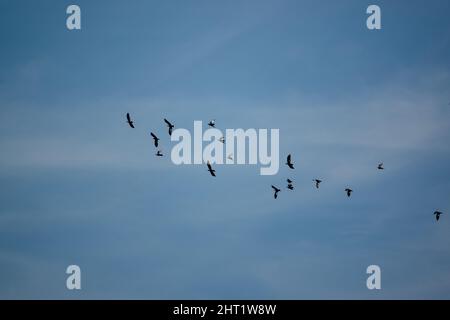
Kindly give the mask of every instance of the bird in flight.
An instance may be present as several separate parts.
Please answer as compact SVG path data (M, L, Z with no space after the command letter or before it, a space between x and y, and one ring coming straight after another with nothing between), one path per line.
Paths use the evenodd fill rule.
M286 164L290 169L294 169L294 167L292 161L291 155L290 153L287 157L287 161Z
M129 113L126 114L127 120L127 122L131 128L135 128L134 125L133 120L132 122L131 117Z
M154 142L155 147L158 147L158 143L160 139L152 132L151 133L152 138L153 136Z
M223 143L224 145L225 143L225 139L226 138L223 137L219 138L219 141Z
M434 213L436 220L437 221L439 221L440 217L441 213L442 215L443 213L444 212L436 211Z
M384 164L382 163L381 162L378 166L378 170L384 170Z
M214 128L215 126L215 119L214 119L210 121L209 120L208 126L209 126Z
M288 183L287 189L288 188L290 190L294 190L294 185L292 183L294 182L290 179L286 179L286 180Z
M277 199L278 193L279 192L282 190L278 188L272 185L273 186L271 186L274 191L274 198Z
M233 160L233 154L230 153L227 158L227 159L232 160Z
M348 197L350 197L352 192L353 192L353 190L349 188L346 188L345 190L347 194Z
M162 150L158 150L156 154L156 156L162 157L163 155L161 151Z
M168 128L169 135L172 135L172 131L174 127L175 126L171 123L165 118L164 117L164 122L167 124Z
M287 179L288 184L287 187L288 189L293 190L294 189L293 185L293 181L291 179Z
M318 189L320 184L322 181L322 180L317 179L313 179L313 180L315 183L316 188Z
M216 177L215 172L215 170L213 170L211 165L209 161L207 163L208 170L212 176Z

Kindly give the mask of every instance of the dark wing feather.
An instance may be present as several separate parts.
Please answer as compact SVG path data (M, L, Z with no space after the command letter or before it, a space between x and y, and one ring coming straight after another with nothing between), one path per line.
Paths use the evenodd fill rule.
M168 121L168 120L164 118L165 123L170 127L174 126Z

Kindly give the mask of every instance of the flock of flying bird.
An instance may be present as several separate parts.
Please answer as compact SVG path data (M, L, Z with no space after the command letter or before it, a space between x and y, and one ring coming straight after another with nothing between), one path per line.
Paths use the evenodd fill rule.
M287 155L287 162L285 163L291 170L295 170L291 154ZM173 130L174 126L171 122L164 118L164 121L168 128L169 135L172 135ZM210 176L216 177L215 171L212 167L211 163L207 160L207 171L212 175ZM158 148L160 139L152 132L149 134L152 136L155 148ZM274 199L278 199L278 193L281 192L281 189L273 185L272 186ZM134 129L135 127L133 122L129 113L127 113L126 116L128 125ZM287 179L287 189L294 190L293 182L291 179ZM439 221L440 216L444 213L436 210L434 213L436 221ZM319 179L313 179L316 188L319 189L320 184L323 181ZM350 197L353 191L352 189L347 187L344 191L346 192L347 197ZM215 126L215 120L211 120L208 124L209 127L214 128ZM162 158L163 154L162 151L158 149L155 155ZM384 164L379 162L377 169L380 170L384 170ZM223 137L218 140L225 144L225 139ZM232 161L232 156L231 154L226 157Z
M287 157L287 160L286 165L291 169L295 169L292 161L292 157L290 153ZM281 190L281 189L273 185L271 186L274 191L274 198L277 199L278 195L278 194ZM288 184L286 188L290 190L294 189L293 185L293 181L291 179L287 179ZM322 184L322 180L318 179L313 179L313 182L315 182L315 186L318 190L321 182ZM343 191L345 191L348 197L350 197L353 191L352 189L348 188L347 188ZM384 170L384 166L381 162L378 166L379 171L380 170Z

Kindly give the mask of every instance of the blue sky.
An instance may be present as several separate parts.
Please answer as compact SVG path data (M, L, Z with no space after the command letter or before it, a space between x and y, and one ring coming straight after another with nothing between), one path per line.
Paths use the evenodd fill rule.
M435 223L432 213L437 209L450 213L450 26L448 1L169 1L75 1L82 9L82 31L68 31L65 24L68 1L0 1L0 149L0 298L211 299L450 299L450 215ZM280 155L292 154L297 167L294 174L283 166L277 176L260 176L257 166L218 166L218 177L212 180L204 166L175 166L167 158L155 158L149 131L156 131L162 138L163 150L169 154L171 145L162 118L167 117L178 127L192 129L193 121L216 119L219 128L280 128ZM372 3L382 7L382 31L369 31L366 27L366 7ZM82 271L82 290L76 292L65 289L67 265L78 264ZM369 291L366 287L366 268L375 263L382 269L382 291ZM293 193L282 191L278 200L272 198L271 184L282 185L287 177L294 178L296 189ZM132 113L137 128L131 131L125 123L125 112ZM324 180L320 190L314 190L311 180L317 176ZM349 200L343 190L349 185L355 192ZM386 170L378 173L375 166L383 160Z

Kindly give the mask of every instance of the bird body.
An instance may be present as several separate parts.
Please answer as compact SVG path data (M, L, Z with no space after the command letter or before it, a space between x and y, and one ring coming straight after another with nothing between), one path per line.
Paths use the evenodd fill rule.
M287 160L286 164L290 169L294 169L294 166L293 166L291 154L290 153L287 157Z
M322 180L316 179L312 180L315 181L315 185L317 189L319 188L319 184L323 181Z
M347 194L348 197L350 197L352 192L353 192L353 190L349 188L346 188L345 190Z
M208 170L213 177L216 177L215 172L214 168L213 170L212 167L209 161L207 163Z
M444 212L437 211L436 210L433 214L435 215L436 221L439 221L441 213L442 215L443 213Z
M167 124L168 128L169 135L172 135L172 131L174 127L175 126L171 123L165 118L164 117L164 122Z
M135 128L134 125L134 123L131 119L131 117L129 113L126 114L127 122L131 128Z
M293 181L291 179L287 179L287 184L288 182L287 188L291 190L295 189L294 188L293 185Z
M378 166L378 170L384 170L384 166L383 163L380 163Z
M159 147L158 146L159 143L158 143L160 139L152 132L151 131L151 135L153 138L155 147Z
M215 119L210 121L209 120L208 126L209 126L214 128L215 126Z
M163 155L161 151L159 149L156 154L156 156L162 157Z
M279 192L282 190L278 188L272 185L273 186L271 186L274 191L274 198L277 199L278 193Z

